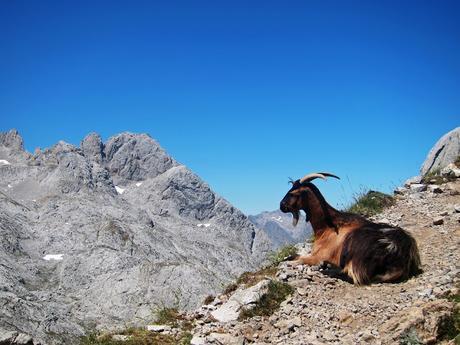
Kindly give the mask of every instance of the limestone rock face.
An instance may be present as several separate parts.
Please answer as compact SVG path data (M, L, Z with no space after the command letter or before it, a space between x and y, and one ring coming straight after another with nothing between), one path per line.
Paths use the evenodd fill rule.
M6 147L13 149L18 151L23 150L23 140L16 129L13 129L9 131L4 133L0 133L0 145Z
M152 311L162 305L169 306L179 303L179 309L190 309L198 306L205 296L217 293L235 277L260 265L271 246L263 231L256 228L245 215L211 190L209 186L186 167L176 162L147 134L122 133L103 143L97 134L89 134L78 147L62 142L32 155L24 151L19 133L11 131L0 135L0 159L9 162L0 165L0 305L0 333L14 332L32 336L34 341L44 344L73 344L89 330L145 325L152 320Z
M95 133L90 133L83 139L80 145L84 155L88 160L96 162L102 164L103 160L105 156L104 151L104 145L99 134Z
M438 171L445 167L450 163L454 162L460 155L460 127L457 128L449 132L439 139L438 141L430 151L422 166L420 171L422 176L427 174L431 172Z
M162 149L158 143L147 134L122 133L110 138L104 147L104 151L106 166L108 170L112 175L116 183L126 183L129 181L140 181L146 178L153 178L163 173L169 169L179 164Z

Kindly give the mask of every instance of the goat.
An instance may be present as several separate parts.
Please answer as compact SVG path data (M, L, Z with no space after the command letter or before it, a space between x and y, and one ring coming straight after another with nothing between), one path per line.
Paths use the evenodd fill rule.
M329 173L314 173L292 182L291 188L280 203L280 210L285 213L291 212L293 216L293 226L297 225L300 209L306 213L306 221L311 223L315 238L311 255L298 257L290 263L294 266L301 264L316 265L322 262L326 262L341 268L343 273L347 274L357 286L376 282L396 282L406 279L420 271L420 259L415 239L406 231L400 228L387 224L372 222L356 214L338 211L328 204L318 189L311 181L317 178L333 177L339 179L339 177Z

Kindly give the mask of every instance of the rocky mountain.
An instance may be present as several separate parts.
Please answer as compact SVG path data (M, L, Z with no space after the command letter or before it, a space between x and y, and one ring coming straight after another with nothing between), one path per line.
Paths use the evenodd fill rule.
M336 268L328 264L291 266L285 262L274 263L255 272L245 274L221 294L208 300L206 304L194 310L177 315L175 322L167 324L153 324L147 326L148 336L152 343L162 343L157 339L168 339L169 343L197 345L269 345L274 344L297 345L411 345L431 344L452 345L460 343L460 266L460 176L456 168L443 168L438 178L426 182L413 180L398 188L392 197L394 202L371 219L376 222L386 223L404 228L416 239L421 258L422 271L409 279L394 283L374 283L367 286L356 286ZM139 337L122 329L105 334L105 339L128 341L135 344ZM312 249L311 243L296 246L303 255ZM184 334L188 334L188 342L183 342ZM276 215L267 213L265 219Z
M272 242L273 249L276 249L284 245L303 242L311 236L312 232L311 224L305 221L305 216L302 214L296 227L292 226L292 215L283 213L279 210L268 211L255 215L251 215L247 218L261 229L263 229Z
M460 127L457 127L440 138L433 147L428 154L420 170L422 176L423 176L431 172L435 172L439 171L455 161L460 155Z
M173 159L147 134L123 133L112 137L105 143L98 134L90 133L77 147L62 141L50 148L30 154L24 150L23 141L16 130L0 134L0 248L0 336L6 332L16 332L33 336L35 343L50 344L71 344L90 329L107 329L130 325L141 325L152 320L155 308L175 305L184 310L197 307L206 295L218 293L233 278L260 265L272 245L264 232L258 229L238 210L212 191L209 186L190 170Z

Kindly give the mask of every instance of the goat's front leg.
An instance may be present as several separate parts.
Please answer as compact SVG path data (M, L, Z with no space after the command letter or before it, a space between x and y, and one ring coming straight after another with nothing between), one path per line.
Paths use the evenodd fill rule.
M300 256L295 259L296 260L289 261L286 263L290 266L294 267L300 265L309 265L311 266L320 264L323 261L320 257L312 255L307 255L309 256Z

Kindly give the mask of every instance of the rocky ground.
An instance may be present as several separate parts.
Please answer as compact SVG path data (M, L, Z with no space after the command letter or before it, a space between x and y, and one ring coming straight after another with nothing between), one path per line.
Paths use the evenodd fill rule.
M299 266L292 268L283 263L279 266L276 279L287 282L296 289L282 304L280 309L269 317L256 317L242 321L204 322L193 330L192 344L297 344L432 344L442 340L447 320L453 312L454 305L446 297L457 293L460 280L460 179L440 186L414 184L398 189L395 205L378 215L375 220L400 226L412 233L417 240L421 256L423 273L400 284L375 284L368 286L355 286L337 275L337 271L331 268ZM213 310L210 314L225 319L221 314L232 297L222 296L205 308ZM249 293L249 305L252 300Z

